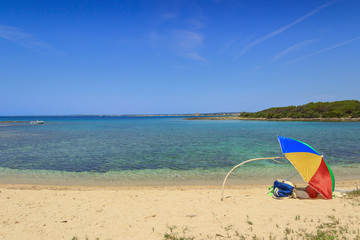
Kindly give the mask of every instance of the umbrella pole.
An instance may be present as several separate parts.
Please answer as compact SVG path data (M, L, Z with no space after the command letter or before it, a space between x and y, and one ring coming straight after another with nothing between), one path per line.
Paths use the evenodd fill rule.
M225 184L227 179L233 170L234 170L238 167L246 163L259 160L272 160L278 163L280 163L285 164L274 159L287 159L284 157L269 157L267 158L258 158L247 160L246 161L239 164L232 168L227 174L223 182L221 196L221 201L223 201L224 197L223 198Z
M295 176L299 174L299 172L296 173L288 178L288 179L285 180L288 181Z

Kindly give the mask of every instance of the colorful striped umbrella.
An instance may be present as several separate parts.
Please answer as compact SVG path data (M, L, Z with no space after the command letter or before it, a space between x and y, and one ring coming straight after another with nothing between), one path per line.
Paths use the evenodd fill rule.
M332 199L332 193L334 190L335 185L335 181L333 173L331 169L328 164L324 160L322 155L318 154L312 147L305 143L300 141L284 137L278 136L278 138L282 151L285 156L294 166L298 170L300 174L306 182L326 199Z

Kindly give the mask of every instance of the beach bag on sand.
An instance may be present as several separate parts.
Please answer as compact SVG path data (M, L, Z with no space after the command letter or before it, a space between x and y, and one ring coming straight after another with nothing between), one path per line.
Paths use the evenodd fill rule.
M294 197L294 192L295 186L292 182L280 179L277 179L274 183L274 188L273 197L276 198Z

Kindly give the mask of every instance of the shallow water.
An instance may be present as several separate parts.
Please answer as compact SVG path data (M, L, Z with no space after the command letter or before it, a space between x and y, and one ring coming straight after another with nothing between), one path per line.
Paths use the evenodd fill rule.
M129 184L129 182L148 183L205 182L219 181L234 165L251 158L283 156L277 140L277 135L293 138L307 143L320 153L333 169L335 176L346 178L359 177L360 153L360 122L284 122L262 121L187 121L180 117L6 117L0 117L0 121L11 120L45 120L45 125L31 125L27 122L21 123L0 123L0 179L31 181L40 181L47 180L91 183L118 184ZM297 171L289 164L281 165L271 161L251 162L234 173L233 179L253 181L261 181L279 175L289 176Z

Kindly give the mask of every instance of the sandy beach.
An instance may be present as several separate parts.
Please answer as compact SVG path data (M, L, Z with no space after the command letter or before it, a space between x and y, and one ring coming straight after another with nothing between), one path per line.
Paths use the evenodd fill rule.
M360 198L351 199L336 196L333 200L308 200L290 199L276 200L265 194L268 186L258 185L245 185L227 186L225 190L225 200L221 201L221 186L161 186L151 187L147 186L113 187L24 185L1 184L0 189L0 239L182 239L240 239L282 239L287 238L301 239L319 234L337 234L348 239L355 239L360 237L359 229L360 217ZM337 182L336 189L354 189L360 186L360 180Z

